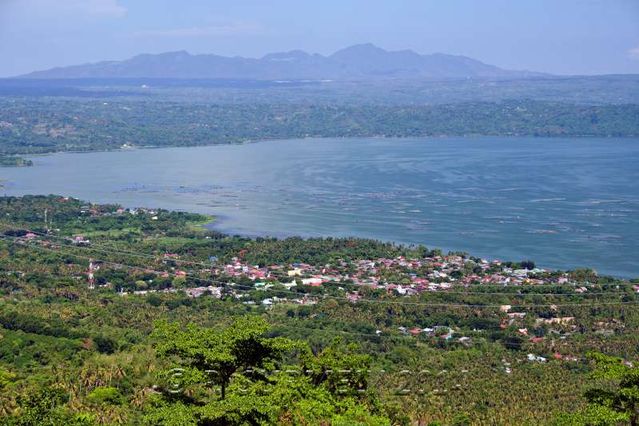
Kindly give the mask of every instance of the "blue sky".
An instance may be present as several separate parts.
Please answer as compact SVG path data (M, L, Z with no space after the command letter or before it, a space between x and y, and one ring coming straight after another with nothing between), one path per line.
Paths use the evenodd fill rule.
M297 49L327 54L352 44L370 42L387 49L412 49L420 53L440 52L465 55L508 69L525 69L561 74L639 73L639 0L237 0L0 0L0 76L10 76L38 69L104 60L124 59L137 54L181 50L197 53L211 53L257 57L270 52Z

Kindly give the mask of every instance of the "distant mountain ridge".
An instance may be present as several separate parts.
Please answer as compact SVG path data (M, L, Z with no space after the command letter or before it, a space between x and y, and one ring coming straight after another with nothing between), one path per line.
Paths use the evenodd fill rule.
M545 75L540 73L506 70L467 57L439 53L422 55L410 50L388 51L371 44L361 44L348 47L327 56L312 54L299 50L267 54L261 58L226 57L212 54L192 55L185 51L170 52L158 54L143 54L124 61L108 61L37 71L21 77L25 78L54 79L79 78L150 78L280 80L368 80L391 79L454 79L477 78L522 78Z

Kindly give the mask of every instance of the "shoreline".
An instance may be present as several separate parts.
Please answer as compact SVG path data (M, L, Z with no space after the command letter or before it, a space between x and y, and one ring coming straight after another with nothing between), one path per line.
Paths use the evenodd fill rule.
M591 267L607 275L630 279L638 276L631 261L636 247L631 237L635 220L629 212L636 211L636 192L624 182L617 193L630 205L609 206L589 203L590 198L601 198L598 192L583 191L566 201L530 204L537 198L544 200L562 200L564 190L541 191L539 196L528 196L531 190L520 195L493 191L512 190L511 179L500 179L480 193L473 192L473 184L465 179L457 188L464 191L458 197L450 185L441 190L427 190L427 200L416 180L406 181L415 193L395 193L395 185L371 190L369 181L330 194L321 189L334 189L330 179L324 187L322 166L312 162L309 177L312 190L299 192L294 179L281 187L271 185L270 171L263 179L250 168L250 164L261 164L264 152L277 157L281 148L293 152L285 158L317 152L338 153L342 152L355 153L369 146L372 153L402 151L402 146L414 146L415 152L428 152L425 159L433 155L431 151L449 152L466 146L479 153L496 144L495 152L512 152L517 150L511 138L484 138L471 139L359 138L349 141L335 140L323 147L328 138L314 140L310 138L285 141L274 140L272 145L248 146L249 142L227 146L200 146L201 150L150 147L144 149L175 149L154 153L135 150L115 156L97 153L92 157L65 156L40 160L38 169L6 171L3 192L9 195L60 193L100 202L124 204L129 207L150 206L205 214L216 217L204 224L206 228L222 233L252 238L269 237L273 238L354 237L408 245L421 243L451 251L461 251L491 259L536 259L541 266L556 269ZM633 159L637 152L635 141L622 139L611 145L603 139L593 142L568 138L557 144L550 138L520 138L524 150L532 152L554 152L556 146L561 155L570 155L578 145L595 154L606 151L628 153ZM108 164L116 173L122 163L135 173L119 178L110 171L95 180L75 173L60 175L72 180L57 179L49 185L46 177L60 168L56 165L88 163ZM570 230L555 214L546 221L544 210L565 208L566 218L578 220ZM533 209L532 213L510 220L509 215L499 218L500 203L512 203L512 215L519 215L520 210ZM179 169L190 159L198 166L183 178ZM603 213L582 220L577 217L584 208ZM365 222L367 208L372 208L378 218ZM209 169L213 164L222 167L230 160L234 161L230 169ZM168 167L165 161L180 158L181 165ZM254 162L246 163L246 154L258 153ZM482 203L458 204L454 201L474 199ZM453 167L454 177L463 176L464 170ZM319 213L313 210L312 202L323 203ZM338 179L348 179L340 165ZM447 173L449 163L443 163L440 172ZM629 232L623 238L617 237L624 228ZM137 190L126 192L130 182ZM350 200L342 210L344 196ZM146 158L153 167L143 166ZM413 207L402 207L403 203L412 203ZM277 161L276 168L288 160ZM417 219L433 219L431 223ZM608 214L619 209L619 214ZM557 231L544 233L549 228Z
M227 215L214 215L217 220L207 223L204 227L209 230L220 233L227 236L238 236L248 238L253 240L257 238L273 238L277 240L283 240L291 238L299 238L303 240L332 238L337 239L342 238L360 240L368 240L391 244L403 247L417 247L421 246L436 250L440 250L444 253L464 253L470 256L482 258L489 261L516 262L526 260L531 260L538 265L536 266L551 272L561 272L588 269L599 273L595 268L584 266L575 266L553 267L547 266L543 263L537 263L536 259L532 258L520 259L501 258L488 254L481 254L461 249L456 249L427 244L428 243L417 243L390 239L376 238L353 235L337 235L329 234L315 235L293 234L270 234L266 232L254 233L243 232L239 230L231 228L224 228L224 221L230 217ZM610 273L603 273L599 275L627 281L639 280L639 274L635 275L631 275Z
M534 139L563 139L567 138L584 140L603 139L639 140L639 135L630 136L598 135L539 135L523 134L497 135L475 134L461 135L441 134L443 135L391 136L382 135L362 136L313 136L282 138L250 139L234 142L227 142L187 145L167 145L163 146L149 145L134 145L109 149L67 150L56 150L39 153L16 153L6 154L0 153L0 157L5 156L17 157L28 160L60 154L118 153L123 152L141 150L182 149L201 148L219 146L237 146L282 141L335 140L368 140L366 139L404 141L414 139L442 140L455 138L474 139L494 138L499 139L519 138ZM26 166L0 165L0 169L20 167L37 167L36 163Z
M348 239L377 242L387 244L391 244L397 247L410 248L424 247L430 250L438 250L445 254L463 253L468 256L483 259L491 262L498 261L504 263L513 262L532 261L540 268L548 272L569 272L579 270L591 270L601 277L608 277L630 282L639 282L639 275L622 275L611 273L600 273L594 268L585 266L563 267L551 267L541 263L537 264L535 257L527 257L519 259L504 257L499 258L488 254L484 254L474 251L458 249L452 249L440 246L423 243L418 243L388 239L351 235L333 235L327 234L317 235L287 234L275 235L262 232L255 234L251 234L229 228L224 228L224 222L231 216L225 215L196 213L188 210L162 208L170 212L194 213L205 217L206 219L188 223L192 230L217 232L226 237L241 237L253 240L260 238L272 238L280 241L291 238L298 238L303 240L320 239ZM153 210L157 207L139 206L128 206L115 204L128 209L148 209ZM0 195L0 199L13 197L11 196ZM101 202L90 201L94 204L101 204ZM37 197L41 195L24 194ZM18 198L23 196L12 196Z

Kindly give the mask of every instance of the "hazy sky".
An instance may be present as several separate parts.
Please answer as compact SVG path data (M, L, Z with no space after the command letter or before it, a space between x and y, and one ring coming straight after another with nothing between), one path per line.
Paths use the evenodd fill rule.
M371 42L387 49L412 49L420 53L440 52L466 55L503 68L532 70L564 74L639 73L639 0L180 0L0 0L0 76L9 76L40 69L109 59L124 59L140 53L154 53L185 49L192 53L211 53L257 57L269 52L296 49L328 54L340 48L357 43Z

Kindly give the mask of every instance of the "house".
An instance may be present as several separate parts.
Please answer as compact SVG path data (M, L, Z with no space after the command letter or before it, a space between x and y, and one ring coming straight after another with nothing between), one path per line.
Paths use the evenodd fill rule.
M446 340L450 340L453 337L454 331L451 327L445 326L436 326L434 327L433 328L433 332L436 337L439 337Z
M409 330L409 333L414 336L418 336L422 331L423 330L418 327L414 327Z
M536 325L545 324L553 324L566 325L574 321L574 317L558 317L554 318L548 318L550 319L540 318L536 319L535 322Z
M360 299L360 295L356 293L348 293L346 296L347 300L354 303L355 302L356 302Z
M527 356L527 359L532 362L539 362L544 363L548 360L544 357L535 355L531 353L530 352Z
M403 288L401 285L397 285L395 289L396 292L401 295L405 295L407 293L407 289Z
M298 268L295 268L291 270L287 271L288 277L301 276L303 272L302 269Z
M198 297L207 293L208 292L211 296L215 298L220 299L222 295L222 288L220 287L208 286L206 287L199 287L195 289L196 291L193 296L194 297Z
M524 319L526 315L526 313L524 312L511 312L506 314L511 324L517 319Z
M458 341L465 346L466 346L470 345L472 340L470 337L466 336L463 336L459 338Z
M86 239L81 235L80 235L73 237L72 242L72 243L79 246L85 246L90 245L90 240Z
M319 287L324 282L323 279L313 277L315 278L308 278L302 279L302 284L314 287Z

